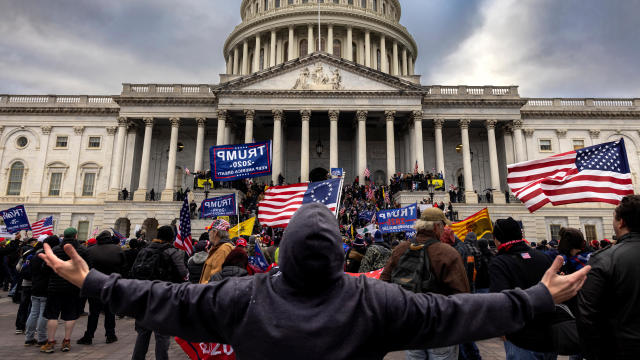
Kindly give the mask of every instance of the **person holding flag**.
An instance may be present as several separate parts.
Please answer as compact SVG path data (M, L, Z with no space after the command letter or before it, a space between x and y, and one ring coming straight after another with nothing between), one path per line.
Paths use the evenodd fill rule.
M183 204L180 213L180 222L177 231L176 238L174 242L174 246L179 249L184 250L190 257L193 253L193 248L191 232L191 223L190 206L188 200L188 189L184 195Z

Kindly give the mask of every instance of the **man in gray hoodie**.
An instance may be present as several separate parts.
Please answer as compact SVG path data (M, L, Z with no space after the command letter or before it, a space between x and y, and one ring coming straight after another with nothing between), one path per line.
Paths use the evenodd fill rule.
M364 277L353 278L343 273L344 257L338 225L335 216L323 205L314 203L302 206L292 218L282 240L280 251L280 272L228 279L206 285L180 284L123 279L117 275L107 276L88 267L70 246L66 248L72 260L63 263L46 247L45 261L62 276L82 289L83 295L100 298L119 314L133 316L147 328L195 342L218 342L232 345L240 359L381 359L390 351L429 347L439 347L498 336L515 331L536 315L554 310L554 302L559 303L575 295L584 282L589 267L566 277L556 275L563 262L559 257L539 284L525 290L516 289L494 294L463 294L447 297L435 294L419 294L406 291L396 285Z

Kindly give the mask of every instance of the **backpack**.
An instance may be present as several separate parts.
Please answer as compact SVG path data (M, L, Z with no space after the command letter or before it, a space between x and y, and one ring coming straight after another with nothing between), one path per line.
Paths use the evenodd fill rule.
M466 255L467 256L463 258L463 262L467 271L467 276L471 287L474 288L479 268L481 267L482 254L476 246L472 244L468 243L463 243Z
M134 279L145 280L157 280L166 281L170 280L172 265L170 255L165 251L171 247L171 244L164 244L159 247L147 247L142 249L137 256L130 270L130 277Z
M430 261L427 252L427 248L433 244L438 243L438 240L432 239L423 244L410 244L409 248L403 253L399 260L397 265L392 272L391 277L391 282L399 285L406 290L418 293L432 292L437 289L437 279L430 269Z

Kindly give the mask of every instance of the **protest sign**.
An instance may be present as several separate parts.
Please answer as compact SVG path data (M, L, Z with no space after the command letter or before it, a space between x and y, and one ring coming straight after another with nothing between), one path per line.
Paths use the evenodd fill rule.
M403 232L413 230L413 227L417 218L417 204L398 209L383 210L377 213L377 218L380 229L383 233L388 233Z
M0 216L1 215L6 226L7 232L14 234L20 231L25 230L31 230L30 224L25 210L23 205L19 205L17 206L0 212Z
M210 151L211 174L213 181L231 181L241 179L270 175L272 171L271 152L271 141L264 142L236 145L211 146Z
M343 168L331 168L331 175L337 177L343 177L344 173L344 172Z
M13 239L14 237L14 235L8 232L7 233L6 226L2 225L1 227L0 225L0 239Z
M225 216L236 215L236 203L235 194L231 194L222 196L203 200L201 207L201 217L210 217Z
M208 343L200 342L202 343L189 342L178 337L174 337L176 342L189 357L192 360L232 360L236 359L234 350L231 345L215 343Z

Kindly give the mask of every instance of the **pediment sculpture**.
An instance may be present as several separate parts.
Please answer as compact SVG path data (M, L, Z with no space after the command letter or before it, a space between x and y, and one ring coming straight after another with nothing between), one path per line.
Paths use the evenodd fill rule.
M334 70L328 74L325 71L322 64L318 63L312 71L307 67L302 69L292 90L343 90L342 79L339 68Z

